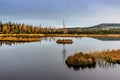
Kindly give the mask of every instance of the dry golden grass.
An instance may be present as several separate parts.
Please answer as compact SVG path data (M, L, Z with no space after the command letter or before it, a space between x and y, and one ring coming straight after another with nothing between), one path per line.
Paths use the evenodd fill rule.
M44 36L48 37L46 36L50 37L48 36L53 37L89 37L102 38L120 38L120 35L118 34L0 34L0 37L46 37Z
M81 66L93 65L94 63L95 65L96 59L93 55L89 54L84 54L81 52L79 53L74 54L76 55L70 56L68 57L66 61L66 63L69 65L76 66L80 65Z
M64 37L62 36L69 37L89 37L102 38L120 38L120 35L118 34L46 34L46 36L57 37Z
M46 35L43 34L0 34L0 37L42 37Z
M78 53L74 54L76 55L70 56L66 59L66 64L73 66L77 66L75 65L79 66L78 65L82 66L87 65L91 65L96 63L97 59L101 58L102 59L109 63L120 63L120 49L116 50L104 50L100 52L101 51L96 51L88 53L84 53L84 55L82 52Z
M13 41L18 42L29 42L40 41L40 37L43 37L45 35L43 34L0 34L0 41L10 41L15 42Z
M29 42L40 41L40 38L22 38L10 37L0 37L0 41L10 41L15 42L13 41L18 42Z
M120 63L120 50L115 50L109 51L110 50L102 52L100 53L102 54L99 54L101 58L104 58L107 62L114 63Z

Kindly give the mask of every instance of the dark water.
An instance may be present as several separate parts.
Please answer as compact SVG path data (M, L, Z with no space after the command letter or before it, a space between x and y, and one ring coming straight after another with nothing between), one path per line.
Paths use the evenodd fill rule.
M120 75L119 77L120 71L120 65L118 64L114 64L100 63L95 66L91 67L84 67L86 68L81 67L75 68L67 66L65 62L66 58L70 55L72 55L76 53L81 51L84 52L91 52L97 50L99 51L109 49L119 49L120 47L120 41L119 39L115 40L102 39L86 38L72 38L73 42L74 40L73 44L64 45L56 43L57 38L42 38L40 42L25 43L5 42L1 42L0 51L0 80L120 80Z

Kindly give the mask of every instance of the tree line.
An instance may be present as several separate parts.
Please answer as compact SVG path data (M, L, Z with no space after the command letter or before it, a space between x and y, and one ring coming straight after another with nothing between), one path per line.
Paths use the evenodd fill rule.
M63 33L63 31L61 29L51 28L51 26L49 27L42 27L40 24L39 26L27 25L23 23L24 24L11 23L13 22L2 23L0 20L0 34L41 34L39 33L44 34L57 33Z
M46 27L44 27L40 25L39 26L27 25L23 23L24 24L12 23L13 22L2 23L0 20L0 34L64 34L62 33L71 34L120 34L120 30L119 29L115 30L103 30L97 29L99 30L95 29L89 29L79 28L77 29L78 28L74 29L76 28L71 29L67 28L53 28L52 26Z
M2 23L0 20L0 34L64 34L62 33L70 34L74 34L79 30L74 31L76 30L70 30L66 28L67 29L63 28L53 28L52 26L46 27L39 25L40 26L27 25L23 23L24 24L12 23L13 22Z

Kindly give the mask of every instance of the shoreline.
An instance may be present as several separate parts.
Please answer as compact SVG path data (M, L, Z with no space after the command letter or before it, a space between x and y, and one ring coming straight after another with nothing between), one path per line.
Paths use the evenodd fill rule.
M97 38L102 37L104 38L105 36L106 38L109 37L107 38L111 37L116 38L120 38L120 34L45 34L45 36L50 37L99 37Z
M22 37L26 36L33 37L120 37L120 34L0 34L0 37L20 37L18 36Z
M4 41L15 42L35 42L40 41L40 37L44 37L44 34L0 34L0 41Z
M120 38L120 35L118 34L78 34L80 35L76 34L0 34L0 41L10 41L15 42L13 41L18 42L31 42L40 41L40 38L43 37L85 37L98 38Z
M0 37L0 41L4 41L15 42L35 42L40 41L40 38L22 38L10 37L3 37L5 38L1 37L3 38Z

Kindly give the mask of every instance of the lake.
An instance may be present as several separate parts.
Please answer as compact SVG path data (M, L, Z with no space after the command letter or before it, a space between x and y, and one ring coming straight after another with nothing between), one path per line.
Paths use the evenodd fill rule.
M103 63L95 65L97 66L91 67L84 67L86 68L81 67L73 68L75 67L70 67L66 65L65 61L68 56L73 55L78 52L87 52L100 51L110 49L110 50L115 49L120 49L120 39L113 39L89 38L85 37L83 38L79 37L75 38L72 38L73 42L73 44L64 44L66 45L61 44L57 44L56 41L60 37L42 37L40 42L22 43L24 42L19 43L13 42L0 42L0 80L119 80L120 78L119 74L120 72L120 65L118 64L105 64Z

